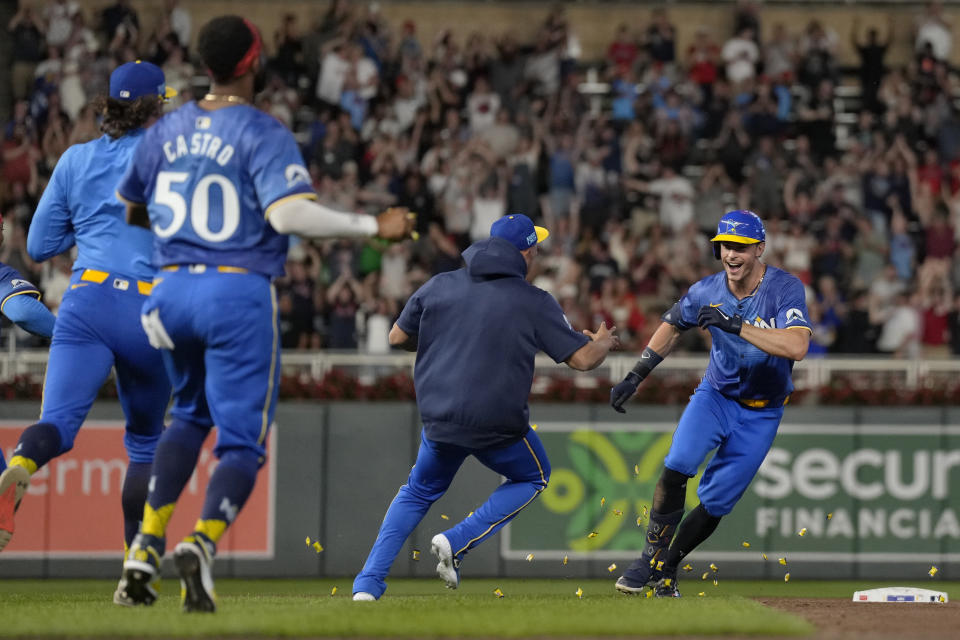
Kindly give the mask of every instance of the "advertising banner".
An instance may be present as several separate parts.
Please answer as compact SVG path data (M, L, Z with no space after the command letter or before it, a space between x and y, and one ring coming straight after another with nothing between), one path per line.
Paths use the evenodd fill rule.
M700 550L718 561L753 562L783 558L799 561L850 563L877 562L958 562L960 553L960 427L927 425L784 424L757 476L737 506ZM653 492L672 438L675 423L647 424L550 422L537 426L553 467L549 487L508 529L502 539L502 556L519 560L534 552L538 558L622 558L640 554ZM696 507L699 475L689 482L686 509Z
M66 558L123 557L123 521L121 507L121 489L127 463L127 456L123 445L124 423L119 421L87 421L77 436L74 449L52 461L33 476L28 492L17 514L15 535L3 554L5 558L55 557ZM218 545L218 556L268 559L274 557L274 508L276 477L275 459L276 429L270 433L268 461L260 471L255 489L244 509ZM190 532L200 514L204 498L203 491L217 463L212 451L216 434L215 429L204 445L195 471L179 500L168 530L168 547ZM3 419L0 423L0 446L9 461L20 433L30 423Z

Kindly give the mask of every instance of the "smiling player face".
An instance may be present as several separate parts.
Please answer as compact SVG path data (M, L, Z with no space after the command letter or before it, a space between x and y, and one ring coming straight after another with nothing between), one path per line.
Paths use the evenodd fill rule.
M747 244L725 241L720 243L720 259L727 276L728 282L732 285L744 285L752 283L752 277L761 271L762 267L759 259L763 252L766 243Z

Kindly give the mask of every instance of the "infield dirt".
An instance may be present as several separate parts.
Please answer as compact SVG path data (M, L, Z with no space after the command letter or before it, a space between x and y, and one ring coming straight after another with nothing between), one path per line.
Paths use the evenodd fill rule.
M755 598L758 602L779 610L799 615L816 625L818 631L814 637L821 640L903 640L916 638L926 640L955 640L960 637L960 603L952 602L941 604L879 603L861 603L832 599L808 598Z

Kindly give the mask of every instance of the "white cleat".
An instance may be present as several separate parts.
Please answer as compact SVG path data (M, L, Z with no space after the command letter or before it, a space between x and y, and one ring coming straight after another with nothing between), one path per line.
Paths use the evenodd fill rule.
M450 542L444 534L436 534L431 541L431 552L439 560L436 570L438 575L445 583L447 588L454 589L458 588L460 579L459 572L459 560L454 558Z
M353 601L359 601L357 602L366 601L376 601L377 598L371 594L367 592L358 592L353 595Z
M4 470L0 477L0 552L4 549L12 538L14 531L14 516L30 483L30 473L22 466L12 466Z

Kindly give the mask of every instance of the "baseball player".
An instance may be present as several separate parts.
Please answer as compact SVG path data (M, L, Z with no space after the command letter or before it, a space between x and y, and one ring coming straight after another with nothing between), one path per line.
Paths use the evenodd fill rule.
M603 323L595 333L573 331L553 296L524 280L547 229L535 226L525 214L503 216L492 224L490 238L475 243L462 253L467 267L434 276L411 297L388 336L391 344L416 352L415 385L418 407L423 423L421 443L415 465L387 511L373 547L353 586L354 601L377 601L386 590L385 579L400 548L434 502L444 494L464 460L471 455L506 479L475 512L449 529L432 537L431 550L438 559L437 572L450 589L459 586L459 563L468 552L501 529L546 488L550 474L549 462L538 435L530 428L527 402L533 379L535 354L542 350L555 360L581 371L597 367L619 340Z
M170 385L158 353L151 348L138 320L140 309L151 290L155 270L151 265L152 240L148 231L127 226L124 207L115 198L115 187L149 124L162 113L162 101L175 93L166 87L162 69L147 62L129 62L115 69L110 77L109 96L98 101L104 135L94 141L70 147L59 160L38 205L28 233L27 249L33 260L44 261L77 245L78 251L69 286L60 305L47 365L40 420L22 432L7 470L0 477L0 492L15 486L14 510L18 507L32 475L52 459L69 451L110 370L115 367L118 396L127 421L124 443L129 459L122 488L125 550L136 533L143 510L155 448L164 425L164 416L170 397ZM127 605L117 592L113 601Z
M761 219L752 211L738 210L724 214L711 241L724 270L694 283L683 297L662 316L662 321L630 373L611 390L611 404L618 413L653 369L671 352L682 331L698 326L710 330L712 345L708 367L680 420L655 490L645 546L641 555L615 583L618 591L637 594L652 584L656 597L678 597L676 571L683 558L712 534L723 516L731 511L755 475L772 444L793 386L791 378L793 363L805 357L812 331L807 318L804 287L798 278L761 262L766 234ZM717 451L706 468L698 489L699 505L682 520L687 482L712 450Z
M406 238L413 228L414 218L403 209L391 209L377 217L344 213L319 206L294 137L280 122L251 105L265 75L261 39L255 25L238 16L221 16L207 23L198 36L198 52L213 82L209 94L168 114L147 131L118 187L118 195L127 202L128 222L152 228L158 277L140 319L152 345L160 349L174 388L172 421L158 442L142 524L124 563L121 591L131 603L149 605L155 601L159 564L165 550L166 528L181 493L192 475L204 440L216 423L217 441L214 450L219 462L206 487L205 502L193 532L175 547L173 560L181 581L184 612L216 610L211 568L217 543L248 500L266 455L265 445L276 404L280 371L277 298L271 279L283 274L289 232L312 237L357 237Z

